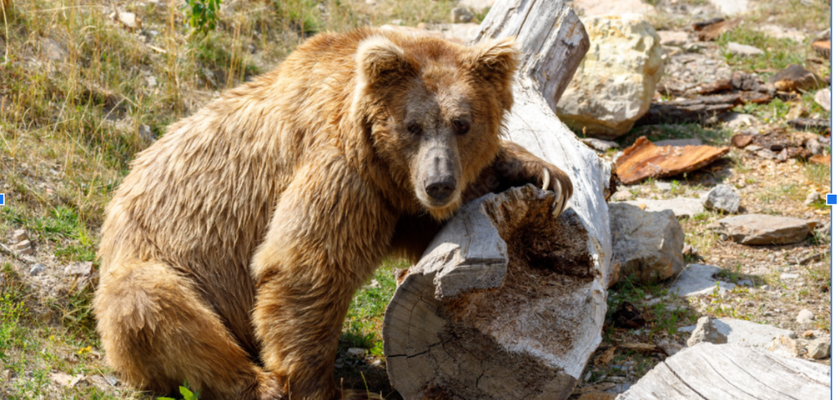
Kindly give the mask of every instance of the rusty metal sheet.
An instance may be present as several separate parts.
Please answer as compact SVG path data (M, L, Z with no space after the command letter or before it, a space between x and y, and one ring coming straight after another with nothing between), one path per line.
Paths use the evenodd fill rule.
M625 150L624 154L617 161L617 173L622 183L626 185L634 184L649 178L667 177L693 171L707 165L728 153L729 147L720 148L709 146L685 146L681 147L663 146L656 146L645 137L639 137L631 147Z

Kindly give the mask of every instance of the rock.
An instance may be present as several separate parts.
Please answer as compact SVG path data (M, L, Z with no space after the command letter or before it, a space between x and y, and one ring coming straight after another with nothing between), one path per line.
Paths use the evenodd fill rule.
M93 272L93 262L75 262L65 267L64 272L66 275L75 276L85 277L90 276Z
M831 129L830 119L812 118L797 118L791 120L786 123L794 129L803 130L815 130L821 134L825 134L830 133Z
M473 18L473 14L467 8L463 7L456 7L451 10L451 18L453 23L463 23L472 22Z
M778 328L770 325L758 324L753 322L728 317L713 320L718 331L727 336L728 343L732 344L736 344L747 347L758 347L766 349L775 337L780 335L792 338L794 337L794 331ZM695 330L696 326L679 327L678 332L691 332Z
M720 158L729 151L729 147L718 148L710 146L686 146L682 147L664 146L656 146L643 136L637 139L635 143L624 151L623 155L616 160L616 172L621 182L626 185L634 184L650 178L658 178L679 175L701 168Z
M50 373L50 379L54 382L68 388L72 388L77 385L80 381L84 379L84 375L81 374L74 376L59 372Z
M732 112L728 112L718 116L718 121L724 124L728 127L733 129L742 127L747 126L747 127L752 126L759 124L759 120L757 118L747 114Z
M681 252L684 244L684 232L674 213L670 211L648 212L632 205L620 203L609 203L610 223L612 234L614 261L620 264L620 277L627 277L632 276L642 282L654 282L662 279L666 279L682 271L684 263Z
M583 142L588 146L593 149L600 152L605 152L613 148L617 148L618 144L614 141L610 141L593 138L584 138L579 140Z
M155 137L151 130L149 126L144 124L140 124L138 128L138 135L145 140L150 141L154 141Z
M827 111L831 111L831 88L825 88L820 90L815 94L814 99L823 109Z
M768 350L791 357L795 357L798 355L797 342L796 340L790 337L783 335L779 335L774 337L768 347Z
M714 275L720 272L722 269L716 266L699 264L689 264L679 275L677 279L672 283L668 290L680 297L688 297L709 295L717 289L724 292L735 288L735 284L715 279Z
M710 0L710 3L717 8L717 10L724 15L735 15L744 13L748 11L751 6L749 0Z
M749 56L760 55L764 53L761 49L755 47L734 42L729 42L727 45L727 49L731 54L741 56Z
M774 244L778 245L802 242L811 233L812 228L806 221L794 218L760 214L748 214L724 218L709 226L713 231L725 234L738 243L749 245L759 245Z
M805 205L810 205L815 204L822 200L819 192L814 191L814 192L809 193L805 201Z
M827 358L830 354L830 338L819 338L807 344L806 348L808 357L815 359L822 359Z
M633 195L629 190L625 189L618 191L611 196L610 200L617 202L625 201L628 200L632 199Z
M488 9L492 7L495 0L459 0L459 6L466 7L474 11L483 11Z
M744 148L748 146L753 140L754 136L749 134L737 134L732 136L730 140L730 144L735 147L740 148ZM760 150L760 146L759 147Z
M30 241L28 240L23 240L12 246L12 250L21 255L30 255L34 254L34 250Z
M574 129L581 130L585 127L587 135L601 138L612 139L627 133L636 121L647 113L658 83L664 72L664 56L656 31L642 16L634 14L588 18L582 20L589 35L591 44L588 52L557 105L557 113L561 120Z
M817 139L810 139L804 144L809 153L814 156L823 155L823 151L824 147Z
M45 270L45 266L42 264L38 263L34 265L33 265L30 270L30 276L34 276L38 275Z
M145 79L147 85L151 88L153 88L157 86L157 81L156 77L152 76L147 76Z
M773 160L778 160L778 156L772 151L771 150L762 148L762 149L756 152L755 155L762 158Z
M126 27L130 29L136 29L140 27L140 22L134 13L128 12L118 11L117 19Z
M660 42L662 45L669 46L683 47L687 43L689 39L689 33L682 31L657 31L657 33L660 37Z
M18 242L20 242L29 239L28 232L23 229L19 229L14 231L12 237L13 237L13 241Z
M715 344L720 344L727 343L727 336L720 333L712 320L708 317L703 316L699 319L695 329L688 340L686 345L689 347L705 342Z
M669 210L673 212L677 218L690 218L705 211L701 201L698 199L679 197L678 198L662 200L644 199L625 201L625 203L630 204L651 212Z
M67 51L65 47L57 41L50 38L43 38L40 43L42 52L46 57L52 61L58 62L62 62L66 60L67 56Z
M752 144L745 147L745 150L749 152L756 153L764 149L762 146L754 144Z
M676 342L672 340L667 339L663 339L657 343L657 346L669 356L671 356L677 353L684 348L683 346Z
M809 324L815 320L815 316L814 313L807 309L802 309L798 314L796 318L797 323L801 324L799 325L804 325Z
M737 213L740 207L741 196L735 189L728 185L724 184L718 184L710 191L702 195L701 199L700 199L704 207L711 210L721 210L730 213Z
M572 0L572 8L582 17L592 17L606 15L616 15L637 13L638 14L648 14L655 13L655 8L650 4L643 0Z
M780 279L783 280L795 280L799 278L799 274L793 273L784 273L780 274Z
M807 91L821 87L826 84L820 77L798 64L791 64L783 70L775 74L769 79L769 83L773 84L777 90L789 92L798 91Z
M662 147L667 146L675 147L696 146L702 146L703 144L702 140L694 138L689 139L669 139L653 142L654 145Z
M715 18L692 24L697 34L698 39L705 42L715 40L724 33L739 25L742 20L739 18L735 18L730 20L726 20L722 18Z
M346 353L349 356L357 358L362 358L366 356L367 352L367 350L363 348L349 348Z
M799 43L803 41L807 36L798 30L791 28L784 27L779 25L763 23L759 28L760 31L771 37L782 39L789 39L795 42Z

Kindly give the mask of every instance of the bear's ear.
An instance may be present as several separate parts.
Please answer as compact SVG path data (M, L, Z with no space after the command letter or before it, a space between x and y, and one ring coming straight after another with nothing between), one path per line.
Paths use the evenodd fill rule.
M359 44L356 54L357 71L365 83L372 86L392 83L397 79L403 79L407 77L416 75L419 67L416 61L407 56L403 50L389 39L381 36L373 36L364 40Z
M465 55L462 61L471 74L477 78L495 83L500 84L504 87L510 87L511 80L518 67L520 55L519 49L513 37L487 41L478 44L470 48L470 52Z

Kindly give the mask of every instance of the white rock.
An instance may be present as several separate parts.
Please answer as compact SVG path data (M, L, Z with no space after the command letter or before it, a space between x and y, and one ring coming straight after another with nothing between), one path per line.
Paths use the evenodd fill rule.
M722 269L716 266L699 264L688 264L683 270L672 284L669 290L679 296L684 297L701 296L710 294L717 290L725 291L735 289L735 284L714 279L714 275L720 272Z
M688 32L682 31L657 31L657 33L660 37L660 41L662 45L669 46L674 46L681 47L685 45L689 40L689 36Z
M806 349L809 357L815 359L822 359L827 358L830 354L830 338L819 338L807 344Z
M43 264L37 263L31 267L30 272L30 276L34 276L38 275L45 270L45 266Z
M29 237L27 231L23 229L18 229L13 232L13 241L18 242L29 239Z
M791 357L796 357L798 354L797 345L797 341L794 339L784 335L778 335L773 339L768 348L768 350Z
M83 276L81 277L90 276L93 272L93 262L75 262L65 267L64 272L66 275L75 276Z
M747 12L750 8L750 2L747 0L710 0L710 3L716 7L722 14L727 15L732 15L741 14Z
M755 117L751 115L742 113L732 112L728 112L723 114L718 117L718 121L724 124L730 128L738 128L746 126L753 126L758 124L759 120Z
M795 280L799 278L799 274L795 273L784 273L780 274L780 279L785 280Z
M130 12L118 11L118 18L121 23L127 27L131 29L135 29L139 27L139 24L135 14Z
M805 201L805 205L811 205L817 203L821 200L821 197L819 192L814 191L814 192L809 193Z
M34 254L34 250L30 241L28 240L22 240L12 246L12 250L16 252L21 255L30 255Z
M728 51L732 54L742 56L750 56L759 55L765 53L760 49L755 47L734 42L728 42L727 47Z
M728 185L724 184L718 184L710 191L702 195L700 200L705 207L712 210L721 210L730 213L737 213L740 207L740 194L735 189Z
M651 199L642 199L625 201L625 203L634 205L641 208L644 204L644 211L658 211L671 210L677 218L690 218L705 211L701 200L692 198L680 197L672 199L661 200Z
M815 317L814 313L807 309L802 309L798 314L796 318L797 323L804 325L808 324L814 321Z
M662 279L666 279L681 271L684 264L681 252L684 244L684 233L680 224L673 212L669 211L649 212L629 204L619 203L609 203L610 225L614 257L613 262L620 262L620 277L632 277L643 282L652 282Z
M727 336L728 343L751 347L758 347L767 349L773 338L780 335L792 338L794 337L794 332L789 330L779 328L769 325L756 323L727 317L713 320L718 331ZM678 332L694 332L696 325L678 328Z
M358 358L362 358L367 354L367 350L363 348L349 348L346 353L347 355Z
M634 13L641 14L650 14L656 11L654 7L643 0L573 0L572 5L581 17L592 17L606 15L617 15Z
M814 99L821 107L827 111L831 111L831 88L825 88L818 91L815 95Z
M708 317L703 316L699 319L695 329L687 342L687 346L690 347L700 343L709 342L707 343L720 344L727 343L727 336L719 332L713 321Z
M585 127L587 135L604 138L615 138L628 132L636 121L647 112L655 93L656 85L664 73L664 54L655 30L643 17L637 14L586 18L582 20L589 35L591 44L588 52L558 104L557 115L568 125L580 131Z
M617 143L613 141L610 141L593 138L582 138L581 141L591 148L597 151L601 152L605 152L613 148L619 147Z

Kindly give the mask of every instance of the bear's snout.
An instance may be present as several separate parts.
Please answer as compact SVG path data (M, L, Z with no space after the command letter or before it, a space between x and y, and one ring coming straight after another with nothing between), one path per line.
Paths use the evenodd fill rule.
M438 201L443 202L449 198L455 190L456 186L456 178L452 175L437 175L428 177L425 186L425 190L428 196Z

